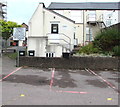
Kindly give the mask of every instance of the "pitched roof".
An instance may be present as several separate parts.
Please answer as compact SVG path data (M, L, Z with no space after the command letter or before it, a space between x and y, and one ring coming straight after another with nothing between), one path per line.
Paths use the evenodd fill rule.
M73 20L62 15L52 10L50 10L44 7L44 9L45 9L50 12L52 12L52 13L57 15L71 22L75 23L75 21L73 21Z
M48 9L53 10L120 10L120 2L86 2L72 3L66 3L56 2L52 2L48 7Z
M25 27L27 32L28 30L28 25L24 23L21 24L24 29Z

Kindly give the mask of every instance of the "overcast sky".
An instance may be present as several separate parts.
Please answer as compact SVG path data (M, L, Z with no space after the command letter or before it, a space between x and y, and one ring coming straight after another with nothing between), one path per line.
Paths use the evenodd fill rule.
M29 21L33 13L37 7L39 3L40 2L44 2L44 3L46 7L52 2L94 2L92 1L97 2L119 2L120 0L99 0L101 1L97 0L7 0L7 20L9 21L13 21L19 23L17 24L22 24L23 22L27 24L28 24Z

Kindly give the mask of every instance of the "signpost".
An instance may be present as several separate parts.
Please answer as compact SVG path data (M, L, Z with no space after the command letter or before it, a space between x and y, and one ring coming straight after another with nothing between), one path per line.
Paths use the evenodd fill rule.
M26 28L21 28L17 27L19 28L14 28L13 31L13 40L25 40L25 38Z
M18 27L16 28L14 28L13 31L13 40L19 40L17 41L24 40L25 40L26 32L26 28ZM18 45L18 49L17 50L18 54L17 59L17 66L19 66L19 43Z

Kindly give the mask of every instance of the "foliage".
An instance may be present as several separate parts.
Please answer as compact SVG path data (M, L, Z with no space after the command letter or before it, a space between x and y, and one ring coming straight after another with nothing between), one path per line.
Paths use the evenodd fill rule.
M119 46L115 46L113 49L113 55L118 56L120 56L120 44Z
M3 20L0 20L0 29L2 33L2 36L1 34L0 36L4 37L2 38L6 40L12 35L13 31L13 28L16 27L21 27L21 25L19 25L15 22L9 21L8 22Z
M120 36L120 31L117 29L116 29L111 28L107 29L99 33L95 38L93 42L93 43L96 48L100 48L103 52L108 52L112 51L113 47L117 46L118 44L119 46Z
M79 53L91 54L98 53L101 51L99 49L94 47L92 43L90 44L89 44L83 47L79 50Z
M11 53L7 55L8 57L12 59L16 59L18 54L17 52L15 53Z
M83 47L79 50L79 53L92 54L97 53L107 55L111 55L120 56L120 31L118 29L108 28L109 29L105 29L101 32L97 34L92 44L87 45Z

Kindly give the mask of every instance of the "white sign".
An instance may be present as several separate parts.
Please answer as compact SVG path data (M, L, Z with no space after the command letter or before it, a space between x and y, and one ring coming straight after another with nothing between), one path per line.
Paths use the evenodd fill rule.
M26 28L21 28L17 27L19 28L14 28L13 31L13 40L25 40L26 32Z

